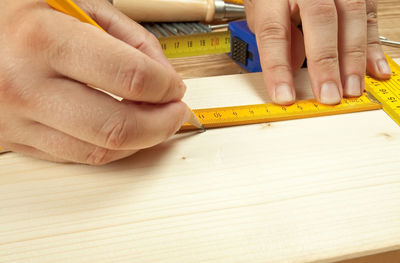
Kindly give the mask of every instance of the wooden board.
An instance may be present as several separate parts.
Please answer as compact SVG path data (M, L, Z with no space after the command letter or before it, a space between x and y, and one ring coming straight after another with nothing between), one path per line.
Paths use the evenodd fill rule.
M210 130L203 134L189 133L177 135L167 142L156 147L142 151L130 158L102 167L92 167L80 165L62 165L36 160L11 153L0 156L0 262L256 262L328 262L391 250L400 249L400 129L382 110L352 114ZM267 102L260 74L252 74L187 80L188 90L185 100L192 108ZM304 71L297 76L299 99L310 96Z

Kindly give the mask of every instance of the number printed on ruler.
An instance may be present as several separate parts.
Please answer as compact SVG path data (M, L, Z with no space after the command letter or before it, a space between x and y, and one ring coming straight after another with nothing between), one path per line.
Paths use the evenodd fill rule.
M176 36L161 38L159 40L162 48L166 56L170 58L212 54L226 53L230 53L230 33L226 31L222 32L215 32L202 34L190 35Z
M224 127L249 124L295 119L330 115L381 109L381 105L366 94L363 94L360 98L343 99L341 104L332 106L320 104L314 100L301 100L289 106L280 106L272 103L253 105L238 106L215 108L193 110L196 115L204 126L208 128ZM180 130L192 130L196 128L186 123Z
M390 80L384 81L379 81L372 78L368 76L366 78L366 90L369 92L381 103L384 110L390 117L400 125L400 68L398 64L393 61L390 57L387 57L390 66L392 70L392 76Z

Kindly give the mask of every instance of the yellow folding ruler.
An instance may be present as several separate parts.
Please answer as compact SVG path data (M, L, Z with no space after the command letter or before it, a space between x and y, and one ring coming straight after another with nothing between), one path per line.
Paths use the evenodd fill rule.
M215 128L276 121L305 118L340 114L364 111L382 109L395 121L400 125L400 67L389 57L387 57L388 61L393 73L391 79L387 81L377 81L370 77L366 77L366 89L369 93L364 93L360 98L343 99L341 104L330 106L317 103L315 100L301 100L290 106L281 106L270 103L265 104L225 107L193 110L206 128ZM188 124L182 126L181 131L198 129ZM0 152L2 151L0 146Z
M395 121L400 125L400 66L395 62L388 56L386 56L392 71L392 76L390 80L386 81L378 81L368 76L365 78L366 82L366 90L376 98L382 105L384 111Z
M323 116L341 114L379 109L383 108L380 103L366 93L364 93L360 98L342 99L341 104L332 106L320 104L314 100L300 100L289 106L282 106L271 103L251 105L226 107L202 109L197 109L193 110L202 123L205 128L213 128L233 126L287 120ZM182 125L181 131L199 129L189 124Z
M206 128L226 127L239 125L260 123L303 118L332 115L355 112L380 109L383 108L386 113L395 121L400 125L400 67L391 58L387 57L393 73L392 79L385 81L377 81L370 77L366 77L366 89L369 93L364 93L360 98L343 99L341 104L331 106L320 104L314 100L301 100L290 106L281 106L270 103L264 104L214 108L193 110L204 126ZM181 129L182 131L198 129L186 123Z

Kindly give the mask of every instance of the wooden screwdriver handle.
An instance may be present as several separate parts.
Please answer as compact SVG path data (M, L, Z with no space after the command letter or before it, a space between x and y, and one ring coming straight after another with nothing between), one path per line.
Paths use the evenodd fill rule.
M204 21L209 22L213 20L215 12L215 7L214 0L113 0L113 5L118 9L134 20L141 22L165 22L188 21Z

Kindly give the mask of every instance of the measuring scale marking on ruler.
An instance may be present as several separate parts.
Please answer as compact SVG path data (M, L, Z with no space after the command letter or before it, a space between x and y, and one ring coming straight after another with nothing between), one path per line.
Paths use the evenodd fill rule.
M364 93L360 98L343 99L341 104L333 106L320 104L314 100L301 100L290 106L280 106L272 103L255 105L238 106L193 110L202 123L207 128L226 127L247 124L251 124L287 120L331 115L379 109L383 108L386 113L396 122L400 125L400 66L389 57L387 57L390 66L393 72L391 79L386 81L377 81L370 77L366 77L366 90L374 96ZM190 125L185 124L180 131L196 129Z
M396 122L400 125L400 66L389 57L387 55L387 59L392 70L392 76L390 80L384 81L378 81L368 76L365 78L366 82L366 90L374 96L382 105L384 111Z
M324 105L318 103L314 100L301 100L290 106L281 106L270 103L266 104L251 105L227 107L202 109L193 110L206 128L210 128L225 127L239 125L260 123L294 119L341 114L371 110L375 110L383 108L390 117L400 125L400 66L395 63L390 57L386 57L393 72L391 79L387 81L377 81L370 77L366 76L366 90L376 98L374 98L365 92L361 97L352 99L343 99L341 104L333 106ZM188 124L182 126L181 131L198 129ZM5 150L0 147L0 152Z
M172 58L192 56L203 55L215 54L230 53L230 33L227 31L222 31L220 32L216 32L188 35L177 36L163 37L159 38L159 41L163 50L165 54L168 58Z
M332 115L380 109L383 107L378 102L365 93L361 97L352 99L343 99L341 104L332 106L320 104L314 100L301 100L289 106L282 106L271 103L263 104L227 107L213 108L193 110L204 126L206 128L213 128L270 122L295 119ZM181 129L181 131L198 129L190 124L185 124Z

